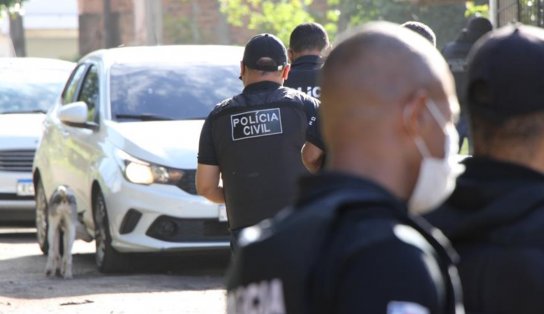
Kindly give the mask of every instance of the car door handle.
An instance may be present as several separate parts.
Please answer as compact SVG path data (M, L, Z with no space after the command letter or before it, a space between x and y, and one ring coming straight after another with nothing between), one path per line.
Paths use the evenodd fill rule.
M61 133L63 137L68 137L70 134L70 132L66 130L62 130Z

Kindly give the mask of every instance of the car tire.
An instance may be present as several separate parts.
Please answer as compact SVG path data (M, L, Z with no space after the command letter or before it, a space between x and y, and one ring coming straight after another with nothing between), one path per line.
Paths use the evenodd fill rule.
M96 248L95 259L97 267L100 272L107 273L117 272L120 271L123 264L123 256L112 247L111 243L112 241L107 213L106 203L103 195L101 191L97 191L94 196L93 207L93 215L95 226L95 240Z
M38 242L40 249L44 255L48 254L49 245L47 237L48 231L48 202L42 182L39 179L36 185L36 194L35 198L36 204L36 218L35 218L37 242Z

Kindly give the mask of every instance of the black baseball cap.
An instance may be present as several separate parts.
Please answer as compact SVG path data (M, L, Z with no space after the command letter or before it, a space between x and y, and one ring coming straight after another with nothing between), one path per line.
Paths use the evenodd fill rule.
M252 69L271 72L280 71L287 65L287 51L283 43L275 35L264 33L255 36L246 44L242 61L247 67ZM261 58L269 58L271 62L262 62Z
M489 111L498 116L507 117L526 114L534 112L544 111L544 30L536 27L517 24L507 26L489 33L477 42L469 55L467 86L467 93L468 109Z

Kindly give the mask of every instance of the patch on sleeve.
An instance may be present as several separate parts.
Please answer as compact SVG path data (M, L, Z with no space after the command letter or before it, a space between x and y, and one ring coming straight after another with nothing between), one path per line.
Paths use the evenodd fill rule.
M272 109L269 109L252 111L231 115L231 119L232 137L233 141L272 135L283 133L281 117L281 112L279 108Z
M430 312L427 308L419 304L411 302L399 301L393 301L388 303L387 310L387 314L429 314Z

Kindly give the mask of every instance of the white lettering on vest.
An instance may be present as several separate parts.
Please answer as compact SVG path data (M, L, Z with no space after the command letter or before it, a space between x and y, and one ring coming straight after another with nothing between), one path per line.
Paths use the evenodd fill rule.
M284 299L283 286L281 279L273 279L269 281L263 281L259 283L252 283L244 287L240 287L233 291L230 291L227 296L227 314L286 314Z
M272 109L268 109L253 111L232 115L231 116L232 137L234 141L245 139L278 134L282 134L283 132L281 118L281 112L279 108Z

